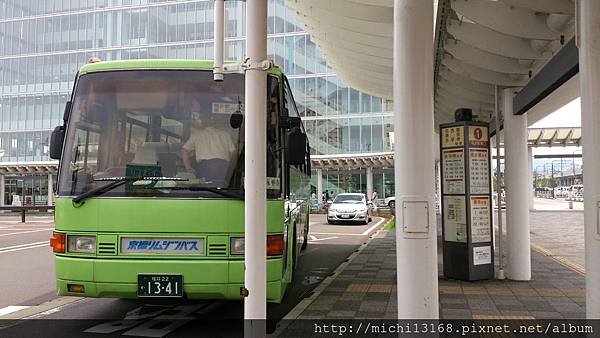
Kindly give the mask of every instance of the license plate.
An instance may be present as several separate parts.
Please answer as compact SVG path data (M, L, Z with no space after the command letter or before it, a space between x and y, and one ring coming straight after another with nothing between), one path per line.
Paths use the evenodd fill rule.
M342 214L342 218L350 218L350 215L348 214Z
M183 297L183 280L182 275L138 275L138 297Z

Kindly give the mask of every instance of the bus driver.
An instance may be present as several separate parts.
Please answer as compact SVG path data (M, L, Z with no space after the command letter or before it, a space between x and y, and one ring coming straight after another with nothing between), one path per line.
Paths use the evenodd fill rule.
M229 167L230 162L236 152L236 148L229 133L220 127L217 120L210 117L210 113L200 113L201 104L198 97L193 97L190 104L191 116L191 126L190 137L183 145L181 151L181 155L183 163L187 171L195 174L196 178L202 178L205 182L215 186L222 186L227 183L225 181ZM195 152L195 157L197 164L195 167L191 164L190 155L191 150Z

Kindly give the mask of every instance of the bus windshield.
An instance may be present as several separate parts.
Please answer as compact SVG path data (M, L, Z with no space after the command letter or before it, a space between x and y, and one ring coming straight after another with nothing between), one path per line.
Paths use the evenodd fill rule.
M126 70L89 73L81 76L77 81L61 164L58 195L77 196L107 184L107 180L135 177L178 178L137 181L130 181L109 191L103 191L102 196L141 196L226 198L230 196L243 196L244 158L244 125L234 118L244 114L244 76L240 74L227 74L224 81L215 82L211 71L197 70ZM278 150L279 132L277 127L278 105L268 104L267 157L268 197L277 198L281 196L281 162ZM269 103L278 102L278 82L276 77L269 76L267 86L270 98L265 98ZM217 194L214 189L237 192L233 194Z

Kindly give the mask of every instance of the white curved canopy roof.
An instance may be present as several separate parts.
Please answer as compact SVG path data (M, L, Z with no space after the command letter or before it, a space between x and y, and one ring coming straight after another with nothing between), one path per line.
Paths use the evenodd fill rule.
M470 108L484 119L492 117L494 106L494 86L515 88L518 92L574 35L574 18L575 6L572 0L439 0L435 33L435 97L435 115L438 122L451 121L455 109L462 107ZM297 12L298 16L340 78L356 89L392 100L393 0L286 0L287 4Z

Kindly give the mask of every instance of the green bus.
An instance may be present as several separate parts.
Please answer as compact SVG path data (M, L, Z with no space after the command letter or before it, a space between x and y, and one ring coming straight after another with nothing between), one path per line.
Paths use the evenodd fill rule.
M148 297L182 297L192 299L241 299L244 282L244 73L225 74L224 81L213 81L213 61L171 60L129 60L87 63L77 74L71 99L65 106L64 125L56 127L51 137L50 157L60 159L55 216L55 230L50 241L55 255L57 289L60 295L127 298ZM267 236L265 246L267 253L267 302L281 302L297 264L299 253L307 244L310 191L310 156L305 132L286 77L277 66L267 70L267 155Z

